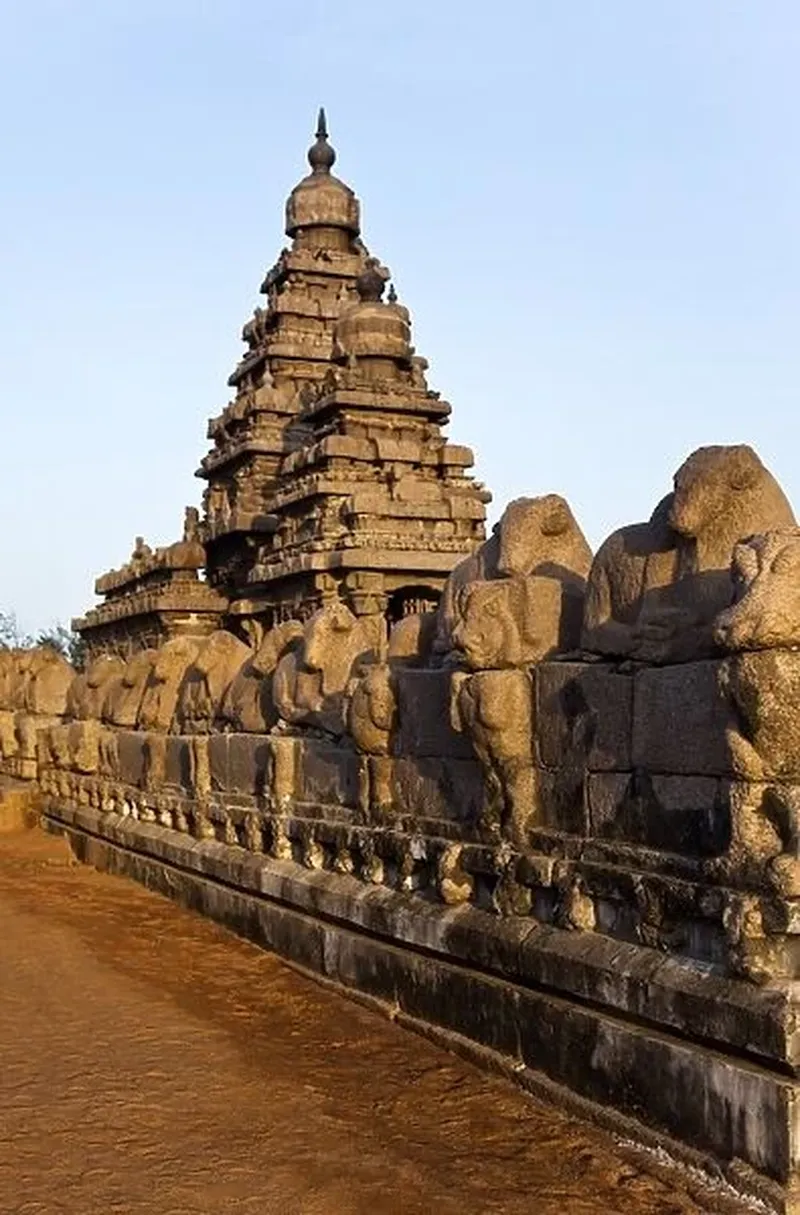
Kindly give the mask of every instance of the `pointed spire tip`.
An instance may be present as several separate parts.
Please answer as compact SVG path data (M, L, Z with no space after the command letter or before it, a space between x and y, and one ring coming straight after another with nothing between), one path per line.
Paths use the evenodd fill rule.
M314 174L327 174L335 163L336 155L334 150L328 142L327 124L325 110L321 107L319 111L315 143L309 151L308 158Z

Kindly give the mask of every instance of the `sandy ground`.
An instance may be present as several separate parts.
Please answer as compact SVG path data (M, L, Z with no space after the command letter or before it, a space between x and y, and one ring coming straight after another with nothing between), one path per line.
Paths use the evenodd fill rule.
M689 1215L700 1211L681 1185L650 1176L597 1130L538 1102L306 977L212 924L128 882L74 864L64 842L37 832L0 836L0 1211L4 1215L206 1215L229 1212L244 1215L523 1215Z

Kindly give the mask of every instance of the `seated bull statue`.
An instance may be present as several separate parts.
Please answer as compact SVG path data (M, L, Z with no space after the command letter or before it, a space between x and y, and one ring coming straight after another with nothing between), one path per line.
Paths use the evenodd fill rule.
M76 672L64 657L50 646L44 645L28 649L7 650L0 653L0 754L6 758L18 755L30 759L35 752L35 737L42 718L61 716L64 712L68 688Z
M303 625L298 621L291 620L277 625L265 634L256 652L250 654L236 674L224 694L217 719L218 728L237 732L254 733L266 733L278 722L278 715L273 693L273 675L280 660L288 651L299 648L303 635Z
M135 729L140 706L156 655L155 649L145 649L137 652L128 660L119 676L109 682L103 702L101 715L103 722L121 729Z
M186 669L178 695L175 721L177 732L184 734L212 732L225 692L241 668L253 655L252 649L232 633L221 629L213 632L203 640L195 657Z
M750 446L737 445L700 448L687 458L675 474L673 493L660 502L649 522L618 530L604 542L592 563L584 611L582 646L589 653L654 663L690 660L710 656L716 651L713 626L717 614L731 603L730 560L736 541L755 533L796 524L793 512L778 483Z
M187 670L198 654L202 644L202 638L182 636L176 636L165 642L157 651L146 682L137 718L137 728L145 731L168 732L175 716L180 688Z
M24 694L24 708L28 713L55 717L64 715L68 691L76 672L72 666L64 656L51 646L43 644L30 652L30 664Z
M390 631L388 641L387 660L394 666L421 667L428 666L436 638L439 617L435 611L421 611L408 614L393 624Z
M366 628L343 603L335 602L320 609L305 624L301 646L285 654L276 667L273 682L273 694L279 718L289 725L312 726L336 736L346 733L346 690L360 663L368 661L374 656Z
M90 661L85 671L75 676L71 682L66 698L65 716L76 720L101 719L103 704L110 685L124 674L125 661L116 655L102 654Z
M46 727L57 723L64 714L68 692L76 671L61 653L48 644L33 648L25 654L24 675L17 687L15 697L20 707L14 714L14 731L16 739L16 746L13 753L33 765L32 771L28 771L28 775L35 773L38 736Z
M558 495L551 494L536 498L519 498L508 505L490 537L469 557L456 566L447 580L439 607L437 635L434 647L438 654L457 663L461 658L456 632L463 621L465 598L473 584L513 578L534 576L551 581L558 592L557 643L560 651L576 648L579 641L585 582L592 560L591 551L566 501Z

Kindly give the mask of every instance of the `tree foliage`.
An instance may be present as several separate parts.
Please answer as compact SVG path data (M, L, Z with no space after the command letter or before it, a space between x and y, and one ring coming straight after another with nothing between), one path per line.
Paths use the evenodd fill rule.
M24 649L29 648L34 644L33 639L22 631L15 613L11 612L0 612L0 649Z
M61 624L56 624L52 628L41 631L35 638L25 632L20 626L15 613L11 612L0 612L0 649L28 649L38 646L49 646L68 660L79 670L83 668L85 655L85 644L80 635Z

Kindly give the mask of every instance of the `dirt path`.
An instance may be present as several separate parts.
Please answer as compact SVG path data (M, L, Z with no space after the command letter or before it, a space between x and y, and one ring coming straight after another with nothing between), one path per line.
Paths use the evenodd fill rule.
M63 842L35 833L0 837L0 1211L5 1215L388 1215L531 1215L690 1215L700 1210L681 1189L647 1175L620 1155L611 1140L298 974L281 962L134 884L74 865Z

